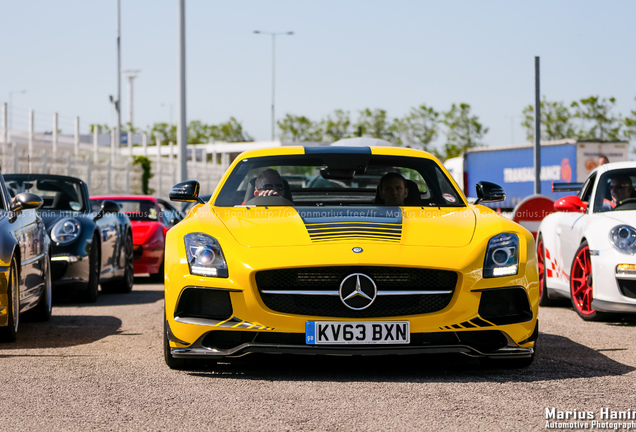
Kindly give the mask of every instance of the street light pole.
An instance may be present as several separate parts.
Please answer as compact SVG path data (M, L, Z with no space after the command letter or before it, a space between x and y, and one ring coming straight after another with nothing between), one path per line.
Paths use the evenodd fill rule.
M15 94L22 94L26 93L26 90L22 90L18 91L10 91L9 94L9 113L8 129L11 130L12 128L12 110L13 112L12 95Z
M271 35L272 39L272 93L271 116L271 140L274 141L275 139L275 39L277 35L292 35L295 33L291 31L287 32L269 32L256 30L254 33L259 34Z
M185 0L179 0L178 3L178 107L179 117L177 127L177 144L179 149L178 158L178 178L180 182L188 180L187 157L187 127L186 104L186 35L185 31L186 27L185 18Z
M117 100L114 102L117 113L117 127L115 140L115 144L118 152L119 151L121 142L121 72L121 30L120 7L120 0L117 0Z

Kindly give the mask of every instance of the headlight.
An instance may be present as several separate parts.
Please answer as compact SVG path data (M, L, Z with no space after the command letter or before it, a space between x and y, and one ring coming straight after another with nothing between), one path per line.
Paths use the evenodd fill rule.
M490 239L487 249L484 264L483 273L483 277L488 278L514 275L518 273L519 253L518 254L519 244L518 235L511 233L502 233Z
M185 244L188 261L191 274L195 275L215 277L228 278L228 273L227 265L220 246L217 240L207 234L201 233L190 233L185 236Z
M58 243L63 244L69 243L73 241L80 235L81 231L81 227L77 221L73 219L69 218L63 218L56 223L53 227L51 231L51 236L52 240Z
M624 253L628 254L632 254L636 253L636 229L628 225L620 225L613 228L610 233L610 237L611 241L615 248Z

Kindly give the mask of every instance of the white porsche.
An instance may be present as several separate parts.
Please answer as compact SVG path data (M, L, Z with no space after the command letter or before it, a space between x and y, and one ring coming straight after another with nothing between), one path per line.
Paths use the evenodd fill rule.
M537 247L541 291L539 304L544 305L559 297L570 298L575 310L583 320L598 320L611 318L611 314L636 314L636 189L636 162L619 162L600 166L590 174L584 183L575 186L555 185L555 190L578 190L578 194L558 199L554 205L556 212L545 217L539 226Z

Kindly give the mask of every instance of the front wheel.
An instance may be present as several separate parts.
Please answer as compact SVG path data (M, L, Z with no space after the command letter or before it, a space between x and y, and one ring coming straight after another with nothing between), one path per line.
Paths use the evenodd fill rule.
M570 288L570 292L572 304L575 311L583 320L590 321L596 321L604 319L608 316L594 310L592 306L593 298L593 275L589 247L587 241L583 241L577 251L571 267Z
M178 370L182 370L187 368L187 359L176 358L171 355L169 342L168 335L168 326L164 316L163 340L164 346L164 358L167 365L172 369Z
M0 327L0 341L5 342L12 342L16 341L19 324L19 316L20 306L19 293L18 268L16 260L13 256L10 267L8 277L7 296L8 301L7 308L7 327Z

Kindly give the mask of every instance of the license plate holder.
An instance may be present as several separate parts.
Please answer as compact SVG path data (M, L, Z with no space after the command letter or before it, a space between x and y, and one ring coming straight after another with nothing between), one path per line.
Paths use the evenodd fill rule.
M410 344L410 321L404 321L306 321L306 344L311 345L357 345L380 344Z

